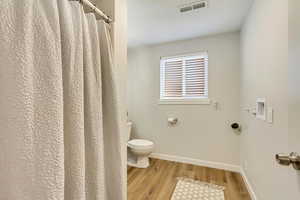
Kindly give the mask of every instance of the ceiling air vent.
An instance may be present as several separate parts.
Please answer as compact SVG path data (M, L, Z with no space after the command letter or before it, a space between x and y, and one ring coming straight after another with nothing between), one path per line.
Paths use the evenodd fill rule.
M180 10L180 12L183 12L181 13L191 11L193 10L193 6L184 6L186 7L181 7Z
M207 2L201 2L194 4L193 7L194 11L195 9L206 8L207 6Z
M208 5L207 1L201 1L197 2L194 2L190 4L186 4L182 6L180 6L180 12L182 13L191 11L196 10L202 8L206 8Z

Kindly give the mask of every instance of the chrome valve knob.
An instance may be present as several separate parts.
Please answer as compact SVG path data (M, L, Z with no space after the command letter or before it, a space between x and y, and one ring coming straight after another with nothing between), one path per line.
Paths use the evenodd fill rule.
M286 154L277 154L276 157L277 162L281 165L288 166L292 164L294 168L294 169L299 170L300 170L300 157L297 153L293 152L288 155Z

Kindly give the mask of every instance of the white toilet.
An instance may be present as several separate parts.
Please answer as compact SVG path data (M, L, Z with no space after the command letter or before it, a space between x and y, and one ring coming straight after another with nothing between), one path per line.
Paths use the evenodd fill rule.
M134 158L130 158L130 156L127 157L129 157L128 161L128 165L131 166L139 168L145 168L149 167L149 160L148 156L152 153L154 147L154 143L152 141L140 139L136 139L130 140L131 132L133 123L131 122L129 122L127 123L128 127L128 140L127 145L129 149L130 152Z

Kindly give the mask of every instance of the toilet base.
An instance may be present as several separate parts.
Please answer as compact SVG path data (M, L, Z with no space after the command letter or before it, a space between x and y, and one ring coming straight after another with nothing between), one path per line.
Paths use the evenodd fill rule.
M131 159L128 160L127 164L130 166L140 168L148 168L150 164L148 156L138 156L136 160L137 161L135 161Z

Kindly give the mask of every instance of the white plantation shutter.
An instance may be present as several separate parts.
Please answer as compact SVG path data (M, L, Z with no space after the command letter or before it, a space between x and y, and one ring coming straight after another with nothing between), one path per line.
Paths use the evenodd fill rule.
M182 84L183 78L183 63L180 59L180 61L170 61L165 62L165 70L164 85L165 83L164 93L165 97L181 97L183 92Z
M162 100L168 100L195 99L199 99L208 98L208 57L207 53L197 53L199 54L188 55L166 58L161 58L161 65L160 88L160 95Z

